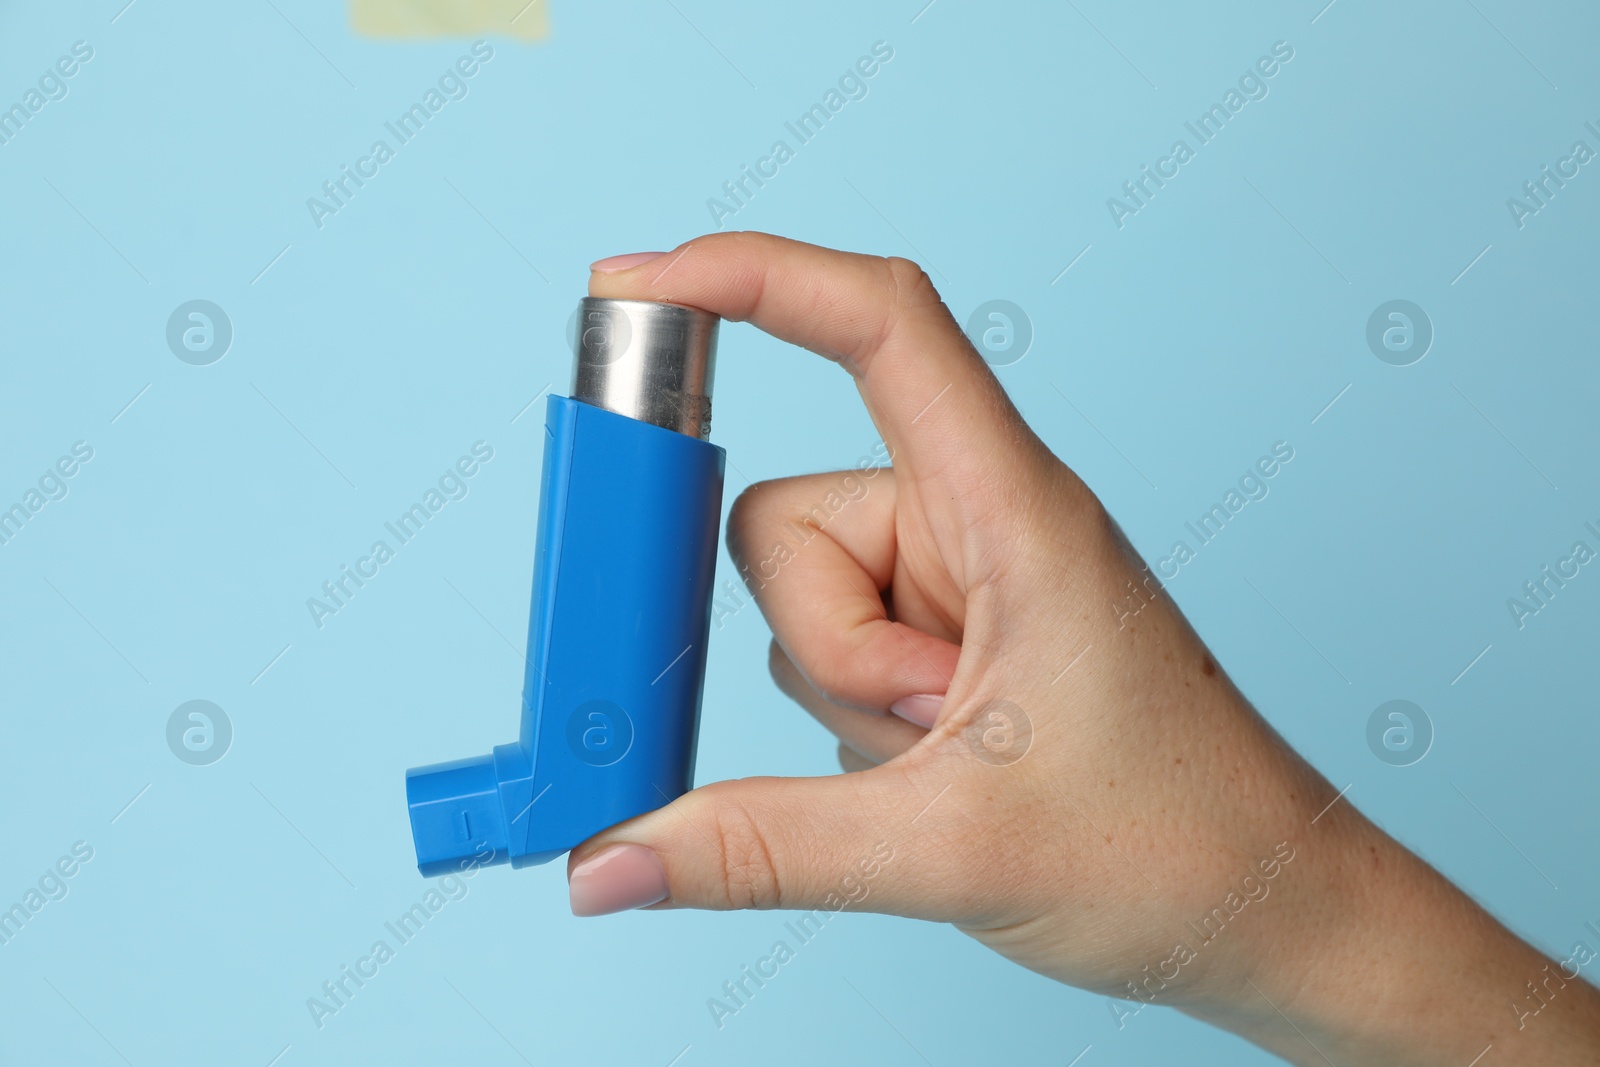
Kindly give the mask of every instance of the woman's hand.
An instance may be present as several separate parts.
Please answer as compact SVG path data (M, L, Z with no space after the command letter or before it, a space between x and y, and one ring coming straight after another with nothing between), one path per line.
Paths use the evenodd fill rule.
M757 778L715 783L597 836L570 856L573 911L593 915L633 907L838 909L849 906L949 923L1040 974L1143 1005L1170 1005L1233 1030L1298 1063L1467 1064L1492 1044L1493 1063L1600 1063L1600 996L1521 942L1359 814L1251 708L1130 549L1091 491L1031 432L920 269L905 260L846 254L751 232L705 236L666 254L624 256L595 265L591 295L688 303L755 326L839 363L853 378L893 460L893 470L809 475L752 485L732 508L727 541L774 633L770 668L780 688L840 738L844 775L810 779ZM770 568L754 568L808 520L817 533Z

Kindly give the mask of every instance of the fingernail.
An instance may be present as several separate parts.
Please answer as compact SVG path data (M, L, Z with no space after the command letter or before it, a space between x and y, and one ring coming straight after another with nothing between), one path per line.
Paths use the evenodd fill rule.
M626 254L609 257L597 261L591 264L591 272L610 274L630 269L666 254L663 252L655 251Z
M892 713L916 725L932 729L944 699L943 695L919 694L902 698L894 702L889 709Z
M569 878L570 906L574 916L592 917L640 908L665 900L669 894L666 872L658 856L647 846L636 844L622 844L607 848L575 867Z

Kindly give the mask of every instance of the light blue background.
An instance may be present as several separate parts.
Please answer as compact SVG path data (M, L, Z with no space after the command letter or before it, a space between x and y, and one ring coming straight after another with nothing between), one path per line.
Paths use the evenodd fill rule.
M532 561L541 411L514 416L568 373L561 331L597 256L672 245L713 226L705 203L880 38L895 58L729 225L924 261L958 317L994 297L1026 308L1037 338L1002 378L1035 428L1096 488L1142 550L1158 556L1276 440L1296 458L1170 587L1235 678L1278 728L1368 812L1542 947L1566 950L1600 914L1596 703L1600 568L1588 568L1519 631L1505 602L1600 520L1595 303L1600 176L1589 166L1519 231L1504 202L1600 119L1592 5L1475 0L1389 5L1357 0L1190 5L903 3L554 3L548 42L493 39L495 59L320 232L304 203L430 86L471 41L403 45L356 38L333 3L101 1L0 6L0 103L9 104L80 38L96 55L0 154L0 501L9 505L80 438L96 455L0 554L0 905L9 905L80 838L96 855L0 954L0 1059L7 1063L630 1063L1019 1063L1100 1064L1267 1064L1272 1058L1162 1008L1117 1028L1105 1002L1014 968L949 929L871 915L842 915L720 1032L704 1002L781 936L785 914L634 914L596 921L570 918L561 866L483 874L319 1031L304 1003L422 895L402 805L405 767L486 750L515 732ZM730 451L729 500L748 480L852 464L877 442L845 375L817 358L731 325L723 333L715 438ZM834 771L833 740L779 696L764 673L766 628L752 606L715 633L705 701L699 779ZM496 455L434 522L319 632L304 603L478 439ZM1280 39L1295 59L1120 231L1105 203ZM1378 361L1363 340L1367 315L1392 297L1420 303L1438 332L1428 357L1403 369ZM224 306L237 333L228 356L208 368L180 363L163 339L171 310L194 297ZM191 768L167 751L164 725L176 705L198 697L224 707L236 733L222 762ZM1438 732L1426 759L1395 769L1367 749L1367 716L1393 697L1420 703Z

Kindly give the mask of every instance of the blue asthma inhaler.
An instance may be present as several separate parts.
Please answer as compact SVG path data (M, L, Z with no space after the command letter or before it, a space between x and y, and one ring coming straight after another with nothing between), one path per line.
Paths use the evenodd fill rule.
M607 827L665 804L691 789L707 651L725 452L708 441L718 317L700 309L671 304L586 298L578 308L572 396L549 396L520 737L484 756L412 769L406 775L407 800L419 871L429 877L505 861L517 867L550 861Z

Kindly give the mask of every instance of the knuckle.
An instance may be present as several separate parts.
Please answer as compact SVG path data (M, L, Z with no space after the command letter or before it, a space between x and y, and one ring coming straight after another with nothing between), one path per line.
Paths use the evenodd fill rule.
M887 346L901 323L903 316L943 303L930 277L916 262L900 257L892 256L877 259L877 268L881 273L881 283L884 299L881 308L881 318L875 336L851 353L854 372L863 373L876 354Z
M724 252L736 254L750 248L753 243L752 238L759 235L746 231L720 231L699 235L684 244L708 252Z
M783 897L774 854L765 833L748 808L733 796L713 795L712 806L714 839L722 860L722 889L728 907L732 909L771 909L781 907Z
M770 510L771 483L759 482L752 484L739 494L730 508L725 538L730 555L736 563L742 563L746 560L749 549L767 518L767 514Z
M812 650L807 659L807 665L803 667L775 639L769 644L768 663L769 672L778 690L803 707L810 707L815 700L828 704L841 704L851 688L852 678L844 671L830 664L837 654L830 646Z
M895 307L903 309L919 308L942 302L939 294L929 275L918 263L901 257L888 257L885 261L889 281L891 285Z
M823 701L836 704L844 702L841 695L850 688L851 673L841 663L842 656L829 650L813 657L804 670L805 680Z
M776 639L769 641L768 660L769 673L780 690L791 696L797 670L792 661Z
M763 536L779 532L786 526L807 522L820 532L828 517L814 501L828 491L834 491L833 480L837 475L825 475L804 475L769 479L751 484L736 497L730 508L725 537L730 553L736 563L746 562L752 549L769 547L763 540Z

